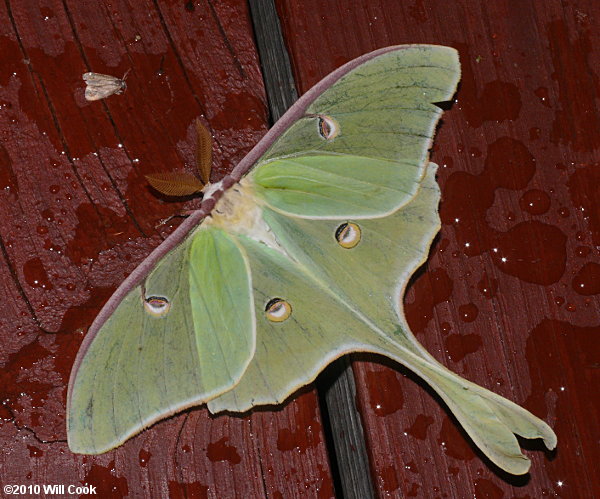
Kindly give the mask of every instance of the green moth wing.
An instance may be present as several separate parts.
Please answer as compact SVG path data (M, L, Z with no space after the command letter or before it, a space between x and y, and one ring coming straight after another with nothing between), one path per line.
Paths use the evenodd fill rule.
M389 214L410 200L417 190L424 174L435 128L442 111L435 103L450 100L461 75L456 50L447 47L413 46L401 51L391 51L364 63L334 83L307 108L304 115L289 127L265 155L250 174L260 197L275 209L293 215L312 218L372 218Z
M190 406L200 404L229 389L240 380L255 352L255 323L251 299L250 278L244 256L228 235L221 231L215 229L197 231L162 259L142 283L130 290L90 343L83 346L70 384L67 422L69 446L74 452L92 454L106 452L156 421ZM190 265L190 259L195 259L198 265ZM238 310L236 314L228 313L232 309Z
M438 362L420 345L407 326L401 305L405 287L416 268L423 263L440 224L437 212L440 191L435 181L435 165L429 165L428 152L441 109L434 104L452 97L460 74L456 51L446 47L420 45L385 48L351 62L337 70L302 97L228 177L205 188L202 206L126 280L96 319L78 355L70 378L68 400L68 437L72 451L97 454L114 447L153 422L188 406L207 402L210 411L246 411L255 405L280 403L301 386L311 381L328 362L350 351L376 352L402 363L422 377L440 395L474 441L491 460L510 473L523 474L529 467L529 460L521 454L515 434L530 438L542 437L550 449L557 443L553 431L542 421L511 402L455 375Z

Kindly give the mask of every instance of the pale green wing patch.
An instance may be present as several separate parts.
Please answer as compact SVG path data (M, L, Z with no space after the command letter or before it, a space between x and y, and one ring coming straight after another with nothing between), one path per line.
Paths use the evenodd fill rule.
M305 117L292 124L262 157L249 177L256 184L258 196L275 210L307 218L368 218L385 216L410 201L417 191L427 163L428 153L437 122L442 112L434 103L448 100L452 97L460 76L458 57L455 49L433 46L418 46L400 49L378 56L347 73L316 99L306 110Z
M258 194L265 196L268 205L277 207L288 213L302 212L302 216L322 219L326 213L328 218L350 217L357 218L369 218L381 216L382 212L390 212L396 209L398 198L411 198L414 194L411 189L417 165L412 165L404 162L350 155L328 154L330 155L305 155L277 161L268 165L277 167L261 169L253 178L258 188ZM384 181L391 168L397 169L397 174ZM290 180L295 185L290 189Z
M187 407L200 404L237 383L254 353L255 344L253 312L250 307L250 278L240 250L222 233L198 231L164 257L141 285L132 289L96 334L80 364L74 377L68 403L68 442L73 453L98 454L112 449L154 422ZM199 292L207 299L199 306ZM204 313L212 316L210 321L205 320ZM200 260L192 265L192 257ZM204 274L197 267L203 265Z
M213 389L205 394L209 398L229 388L240 379L252 357L255 349L255 324L250 275L246 257L230 236L222 230L213 228L200 229L191 243L190 254L191 265L189 269L191 310L199 358L199 368L203 382Z

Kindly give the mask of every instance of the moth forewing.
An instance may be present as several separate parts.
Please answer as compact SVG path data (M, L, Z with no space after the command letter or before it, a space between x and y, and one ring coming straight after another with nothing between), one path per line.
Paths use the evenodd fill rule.
M91 72L84 73L82 77L86 84L85 97L87 101L96 101L110 96L114 94L121 94L126 88L126 84L125 80L129 71L129 69L121 79L114 76Z

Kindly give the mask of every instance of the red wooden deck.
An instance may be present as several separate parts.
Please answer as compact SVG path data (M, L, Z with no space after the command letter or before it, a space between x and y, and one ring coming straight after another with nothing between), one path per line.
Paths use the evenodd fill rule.
M87 328L112 291L177 223L156 228L161 219L194 205L159 200L149 189L142 174L194 165L194 119L201 116L217 140L215 180L231 169L266 131L268 111L248 9L243 1L171 1L7 0L0 5L0 280L4 303L0 317L0 484L93 484L101 497L333 497L334 486L317 395L310 387L275 410L255 410L249 415L212 417L203 406L163 421L109 454L93 457L73 455L65 443L65 393L72 362ZM433 43L454 46L460 50L463 74L455 105L444 116L431 157L440 165L442 231L425 266L405 296L409 323L419 338L437 358L462 375L521 404L550 423L559 437L558 451L544 455L537 443L525 443L533 468L527 476L515 479L490 467L473 448L438 401L407 370L369 357L358 357L353 365L375 492L380 497L504 498L591 497L600 492L598 466L600 331L600 113L598 109L600 53L600 5L590 0L531 2L456 2L377 0L346 2L276 1L300 94L347 60L382 46L404 43ZM85 102L81 75L88 70L120 76L130 69L126 92L103 101Z

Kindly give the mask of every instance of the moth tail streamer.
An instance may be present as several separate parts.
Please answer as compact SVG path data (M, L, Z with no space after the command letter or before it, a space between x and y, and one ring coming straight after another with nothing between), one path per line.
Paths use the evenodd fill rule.
M419 344L418 352L412 349L408 356L405 350L397 357L391 356L395 360L406 365L420 375L443 400L479 449L497 466L511 474L520 475L527 473L531 464L529 459L522 453L515 434L528 439L542 438L545 445L550 451L557 445L557 437L549 425L525 409L505 398L467 380L454 373L423 351Z

